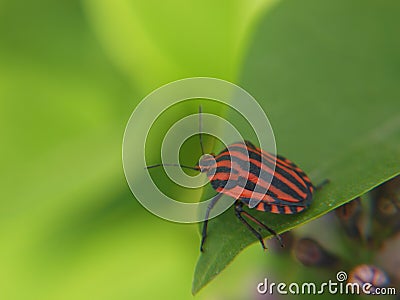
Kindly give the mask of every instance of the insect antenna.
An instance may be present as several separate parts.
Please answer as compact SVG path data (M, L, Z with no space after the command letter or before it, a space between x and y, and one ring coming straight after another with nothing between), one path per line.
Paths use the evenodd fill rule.
M151 166L146 166L145 169L149 169L164 166L168 166L179 167L194 170L199 171L199 168L197 167L188 166L179 164L159 163L161 164L149 165ZM199 136L201 149L203 156L204 154L203 138L202 131L202 107L200 104L199 109Z
M199 137L200 143L202 154L203 155L205 154L204 149L203 141L202 126L202 107L203 106L199 105Z
M194 170L199 171L199 169L195 167L178 164L174 164L162 163L161 164L157 164L144 167L146 168L144 169L148 169L164 166L170 166L179 167L183 168L190 169Z

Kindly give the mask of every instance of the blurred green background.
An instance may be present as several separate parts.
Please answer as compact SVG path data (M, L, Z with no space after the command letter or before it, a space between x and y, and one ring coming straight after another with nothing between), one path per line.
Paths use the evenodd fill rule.
M0 124L1 136L0 281L0 299L192 299L191 288L194 269L199 253L199 238L197 225L176 224L159 219L145 210L133 197L124 178L121 157L122 139L126 123L132 111L142 98L156 88L171 81L187 77L200 76L216 77L238 83L242 65L260 17L279 7L280 3L289 1L256 0L192 1L76 0L40 1L0 0ZM285 279L285 270L292 268L292 264L273 255L266 256L255 243L234 260L231 266L197 295L196 299L257 299L254 287L268 272L269 266ZM164 120L169 123L183 114L196 112L197 104L168 115ZM162 136L155 131L148 143L158 145ZM148 153L148 161L156 162L159 158L159 152ZM190 151L182 157L193 164L196 159ZM311 26L309 30L318 36L318 26ZM194 151L199 151L197 141L193 142ZM292 10L286 17L296 19ZM336 243L333 234L327 243ZM190 197L201 197L198 191Z
M121 144L125 125L136 104L152 90L171 81L190 76L210 76L234 81L250 34L257 18L272 1L172 1L164 2L158 1L50 0L30 1L0 0L0 102L1 142L0 299L189 299L194 268L198 254L199 239L196 225L173 224L160 219L147 212L133 197L124 178L121 159ZM222 284L216 283L198 299L225 292Z

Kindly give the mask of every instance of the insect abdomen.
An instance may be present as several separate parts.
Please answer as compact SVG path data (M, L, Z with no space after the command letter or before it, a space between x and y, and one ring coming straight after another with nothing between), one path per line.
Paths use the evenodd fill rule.
M276 157L275 172L273 169L275 158L273 155L253 146L250 142L245 143L236 143L229 146L216 156L217 169L213 176L209 176L212 187L219 192L241 200L244 204L249 205L250 198L261 201L256 207L257 210L283 214L292 214L300 212L309 206L312 199L313 185L305 173L293 163L287 159L281 156Z

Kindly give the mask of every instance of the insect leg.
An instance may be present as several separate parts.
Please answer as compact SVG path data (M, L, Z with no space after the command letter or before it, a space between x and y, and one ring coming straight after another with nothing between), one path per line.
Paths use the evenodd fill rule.
M317 190L321 189L321 188L330 182L330 180L328 179L326 179L324 180L315 187L313 187Z
M283 243L281 238L279 234L278 234L272 229L263 223L253 216L247 212L243 210L242 205L243 207L243 203L241 201L239 210L240 209L242 214L255 223L259 226L265 229L271 233L273 235L274 235L279 242L281 246L282 247L283 247Z
M211 210L215 205L216 203L220 198L223 194L221 193L219 193L211 200L207 207L205 218L205 220L203 224L202 233L202 237L200 249L201 252L204 252L204 248L203 248L207 235L207 231L209 216Z
M235 205L235 214L240 221L255 235L260 242L264 250L266 250L267 249L265 245L262 237L260 233L256 230L243 218L242 213L245 213L242 208L242 204L243 205L241 202L237 202Z

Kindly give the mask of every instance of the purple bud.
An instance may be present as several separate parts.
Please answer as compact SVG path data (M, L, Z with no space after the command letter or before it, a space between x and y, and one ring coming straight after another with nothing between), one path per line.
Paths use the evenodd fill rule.
M338 258L334 255L325 250L319 243L314 240L310 238L303 238L298 240L296 244L294 249L294 253L296 257L302 264L306 266L310 266L327 267L336 265L338 262Z
M389 279L387 275L384 271L377 267L372 265L363 264L356 267L351 271L349 277L348 282L358 284L362 288L363 286L368 288L368 292L373 293L378 286L379 288L388 286L389 282Z
M361 201L359 197L339 207L335 211L336 215L340 221L347 235L353 238L361 239L360 221L362 212Z

